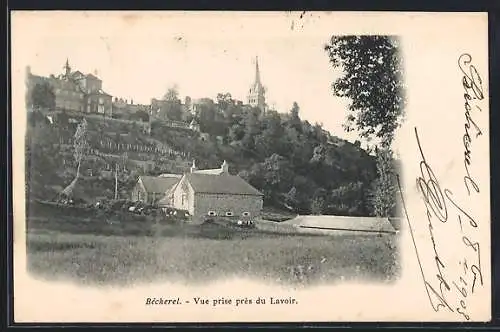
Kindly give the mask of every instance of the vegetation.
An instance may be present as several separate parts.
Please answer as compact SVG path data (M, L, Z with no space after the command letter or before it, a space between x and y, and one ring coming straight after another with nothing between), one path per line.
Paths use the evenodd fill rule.
M371 185L370 193L371 213L380 216L394 215L397 200L395 180L396 167L391 148L395 133L404 117L405 95L402 71L403 67L399 40L391 36L333 36L330 41L325 47L333 67L342 71L342 75L333 82L332 87L335 96L349 98L351 102L348 108L349 112L344 127L346 131L359 130L361 137L369 139L376 138L380 143L375 149L377 156L377 178Z
M179 280L204 283L231 276L263 279L269 282L287 284L315 284L325 282L329 283L351 278L368 279L372 281L392 281L396 279L400 269L396 252L397 238L393 236L339 236L334 239L326 236L286 236L238 230L221 229L215 225L194 226L186 224L163 224L154 229L135 221L122 228L124 234L145 233L141 228L152 229L152 235L117 236L103 230L104 235L62 233L52 230L46 225L42 228L32 228L27 237L27 255L29 271L50 279L63 278L87 284L130 284L140 282L171 280ZM66 220L59 220L59 227L68 228ZM71 224L88 229L82 221ZM56 223L51 218L45 222ZM111 227L101 224L100 228Z
M34 108L38 108L53 109L55 106L55 94L52 87L49 83L46 82L42 83L37 83L33 88L32 92L28 96L27 104L33 106Z
M187 170L193 158L200 168L219 167L223 160L228 160L231 173L240 175L265 194L265 205L287 209L293 213L310 213L313 207L313 197L319 197L321 208L316 213L335 213L339 211L352 215L364 215L372 213L365 191L376 178L375 159L359 147L329 134L318 124L313 125L300 119L298 103L294 104L288 114L271 111L263 113L258 109L244 106L232 99L229 94L222 94L216 103L207 101L198 107L197 120L209 135L209 140L201 141L198 133L183 129L168 128L160 121L152 122L150 135L140 123L122 123L115 120L87 117L89 147L91 152L80 168L86 172L85 181L78 181L79 191L87 201L98 191L91 188L91 184L106 188L96 196L114 197L114 174L103 175L103 168L112 171L116 162L121 164L118 174L119 198L125 198L139 174L180 173ZM71 159L73 144L61 143L61 140L72 140L77 126L71 119L81 122L83 118L76 115L58 114L50 125L45 116L33 111L29 118L27 160L32 180L32 193L34 197L50 199L49 194L75 177ZM339 207L338 193L340 189L351 201L343 201ZM142 145L141 151L129 150L129 146ZM171 153L158 153L157 147L167 149Z

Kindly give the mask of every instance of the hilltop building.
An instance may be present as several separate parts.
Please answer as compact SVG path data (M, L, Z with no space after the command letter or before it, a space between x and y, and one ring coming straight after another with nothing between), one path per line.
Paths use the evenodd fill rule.
M93 74L85 74L80 71L72 71L71 67L68 60L66 60L63 73L57 76L52 75L45 77L33 74L29 65L26 71L26 81L28 93L31 93L36 85L47 83L53 88L55 96L55 105L56 109L73 111L91 113L98 113L111 116L112 110L112 96L102 90L102 80Z
M256 57L255 70L255 79L254 83L250 87L247 99L249 106L260 108L262 112L265 112L267 107L266 103L265 94L265 88L261 83L259 67L258 61L258 57Z

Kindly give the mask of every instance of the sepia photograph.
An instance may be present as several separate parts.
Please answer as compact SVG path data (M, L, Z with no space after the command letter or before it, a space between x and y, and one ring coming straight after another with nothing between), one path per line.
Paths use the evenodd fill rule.
M403 289L419 294L414 306L431 320L448 318L470 320L469 302L456 296L489 289L489 202L489 157L479 151L488 147L487 42L455 54L455 45L450 42L451 56L442 60L464 78L444 72L441 78L432 77L425 49L415 49L429 41L433 55L439 54L438 40L423 34L415 45L420 25L414 23L414 30L383 24L384 16L366 13L365 28L352 28L365 17L360 13L286 12L16 12L12 14L12 52L23 53L13 60L13 88L18 108L13 108L13 128L17 135L14 171L18 178L15 214L14 238L20 276L47 297L58 288L73 300L85 293L87 306L118 298L105 292L121 292L119 304L90 311L63 306L64 296L54 300L63 321L112 321L139 320L142 312L148 321L210 321L208 314L220 308L219 321L308 319L319 320L350 320L367 306L382 306L383 293L393 301ZM331 302L354 308L346 314L321 311L301 317L300 308L320 305L327 293ZM460 190L437 182L440 173L444 182L462 183L453 172L465 163L464 183L475 211L458 202ZM357 288L368 303L348 300L349 291L318 292L318 289L353 284L376 289L377 296ZM407 315L380 311L369 319L423 320L406 301ZM462 233L466 224L482 231L475 237L442 228L445 223L458 225L456 211ZM452 116L458 113L457 135L434 130ZM486 30L485 16L461 17L474 23L478 41ZM443 93L413 83L419 70L424 72L417 82L435 79ZM434 97L439 111L410 106ZM459 243L475 250L461 261ZM277 314L264 314L268 306L280 307ZM466 111L447 111L456 105L463 109L464 91ZM392 15L393 22L405 22L406 16ZM125 291L148 288L126 298ZM423 66L409 66L416 56ZM229 280L242 284L220 287ZM252 290L258 284L270 291ZM486 66L471 67L472 60ZM468 275L459 275L454 269L467 271ZM45 317L56 321L57 312ZM459 16L444 18L457 23ZM480 318L489 312L479 308ZM486 303L484 294L477 301Z

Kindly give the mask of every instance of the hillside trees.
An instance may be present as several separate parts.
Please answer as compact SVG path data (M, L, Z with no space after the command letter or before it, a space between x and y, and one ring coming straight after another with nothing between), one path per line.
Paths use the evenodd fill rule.
M387 216L391 214L396 204L396 190L394 180L395 171L391 145L393 141L396 129L400 126L404 116L405 98L404 84L402 76L403 66L400 50L399 40L391 36L333 36L330 41L325 47L333 67L342 70L342 75L333 82L332 87L335 96L350 98L349 111L344 127L346 131L358 130L363 138L376 138L380 143L380 148L376 149L377 153L377 170L378 178L372 185L370 196L373 207L373 214L380 216Z
M152 173L135 164L135 160L155 160L155 174L185 171L186 162L195 159L200 168L218 168L224 159L230 163L232 173L239 173L265 195L265 203L304 214L311 213L312 209L318 213L331 213L336 202L331 192L341 187L361 180L364 189L375 177L375 161L361 149L347 142L329 135L320 124L312 124L299 118L300 107L296 102L285 114L272 111L262 113L259 109L249 107L235 101L227 94L221 94L216 103L207 98L196 101L197 119L202 131L210 134L209 140L202 141L196 133L186 130L169 128L160 121L152 122L151 137L130 125L119 125L113 122L105 123L88 118L87 135L80 134L85 124L75 126L66 119L61 122L58 116L53 125L45 125L66 140L74 135L74 144L63 148L70 153L74 150L74 156L68 156L76 161L76 165L62 164L62 157L51 164L51 169L44 169L38 180L43 186L36 190L44 195L48 191L41 188L54 187L51 197L61 189L56 187L71 182L66 191L70 195L78 180L77 190L86 191L82 198L89 199L98 195L113 198L117 182L110 178L97 181L83 180L79 173L78 160L85 159L84 164L92 164L94 171L102 167L84 158L77 157L79 146L86 146L80 137L87 137L90 145L97 150L121 155L124 151L116 151L101 144L110 142L111 146L126 142L150 145L151 138L172 149L183 152L183 156L163 156L159 158L158 153L152 151L130 152L128 158L130 162L118 162L118 197L122 197L131 184L123 180L134 179L139 175ZM344 213L358 213L365 201L346 195ZM45 149L50 147L47 141L40 140ZM50 173L55 175L53 180L45 181ZM36 128L30 128L29 137L36 132ZM53 146L61 142L57 136ZM215 139L219 134L223 140ZM114 167L115 160L109 163Z

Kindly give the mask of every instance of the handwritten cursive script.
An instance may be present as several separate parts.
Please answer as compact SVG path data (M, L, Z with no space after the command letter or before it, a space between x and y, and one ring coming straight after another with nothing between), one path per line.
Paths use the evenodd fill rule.
M472 162L471 155L471 146L473 138L477 138L483 134L481 130L474 120L471 114L473 110L481 112L482 108L476 103L483 100L484 96L482 84L482 80L476 68L472 63L472 58L470 54L464 53L459 57L458 62L459 67L463 75L462 84L464 90L465 126L465 131L462 139L464 147L464 165L466 173L464 177L464 183L469 195L470 193L470 185L479 194L479 188L475 180L471 176L469 168ZM474 130L475 136L471 136L471 129Z
M474 240L474 234L480 227L480 222L455 197L451 189L443 187L440 182L424 152L417 128L415 128L415 136L420 157L419 168L420 173L416 179L416 185L424 204L427 224L428 239L432 249L432 259L424 259L421 246L417 245L414 228L415 224L411 220L403 197L399 178L397 179L403 208L408 225L426 293L433 310L437 312L444 310L457 314L469 321L468 299L479 287L483 286L483 277L481 265L480 243ZM464 150L464 164L465 168L464 183L467 197L480 192L480 187L477 180L472 175L471 169L472 161L472 143L474 139L478 139L482 134L480 127L472 115L473 111L481 112L480 102L484 99L482 80L477 69L472 63L472 57L464 52L459 58L458 62L460 70L463 74L462 85L464 89L465 129L462 139ZM452 251L454 255L446 254L445 249L456 244ZM445 236L446 243L439 241Z

